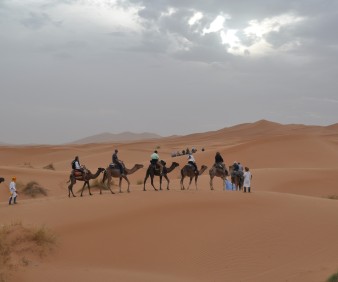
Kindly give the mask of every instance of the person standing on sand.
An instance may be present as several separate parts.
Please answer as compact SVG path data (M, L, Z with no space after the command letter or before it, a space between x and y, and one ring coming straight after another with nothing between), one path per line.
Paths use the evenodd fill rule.
M17 204L16 199L17 199L16 184L16 177L14 177L16 176L12 177L12 181L10 183L9 188L11 196L9 198L9 205L13 204L12 203L12 199L14 202L14 204Z
M244 178L244 192L246 192L246 188L248 188L248 191L250 194L251 190L251 182L252 176L251 172L250 172L248 167L245 167Z

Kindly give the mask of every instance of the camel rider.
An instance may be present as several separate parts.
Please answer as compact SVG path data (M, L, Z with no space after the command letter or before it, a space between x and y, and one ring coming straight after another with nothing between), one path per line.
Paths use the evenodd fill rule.
M188 163L192 165L193 167L194 165L194 170L195 174L198 174L199 173L198 170L195 160L192 154L189 154L188 159Z
M86 175L86 170L84 166L80 165L79 157L77 155L74 160L72 162L72 166L73 172L77 172L76 171L80 172L83 177L84 180Z
M150 161L151 163L154 167L156 169L157 164L160 168L160 175L164 175L162 173L163 167L161 163L160 161L159 163L160 156L159 158L158 152L156 149L152 155L151 154L151 159Z
M224 161L220 153L218 151L215 156L215 164L216 168L218 166L224 168L224 163L223 163Z
M233 166L233 175L238 175L239 173L239 167L237 162L236 161L234 162L232 168Z
M112 161L119 169L122 176L124 175L124 167L123 162L119 160L117 154L118 154L118 150L116 149L115 148L114 154L112 156Z

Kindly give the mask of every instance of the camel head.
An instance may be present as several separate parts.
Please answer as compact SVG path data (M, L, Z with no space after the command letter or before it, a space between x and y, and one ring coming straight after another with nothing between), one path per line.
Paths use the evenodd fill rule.
M0 177L0 183L4 182L6 180L2 177Z
M175 162L173 162L172 164L173 168L174 166L175 168L179 166L179 163Z
M138 169L142 168L145 166L142 164L135 164L135 167Z
M207 166L206 165L202 165L200 170L199 172L200 176L207 168Z
M100 173L104 171L105 171L105 169L100 167L99 169L98 167L98 170Z

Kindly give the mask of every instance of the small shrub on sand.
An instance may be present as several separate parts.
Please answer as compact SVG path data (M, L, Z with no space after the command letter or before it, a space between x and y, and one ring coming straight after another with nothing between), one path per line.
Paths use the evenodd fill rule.
M22 188L17 189L19 190L24 194L26 195L34 198L40 195L48 196L47 195L47 190L43 187L40 186L37 182L33 181L32 181L28 183Z
M137 185L142 185L143 184L143 180L137 180Z
M338 272L330 276L327 280L327 282L338 282Z
M336 195L330 195L329 194L328 199L338 200L338 196Z
M10 274L22 266L27 266L34 260L40 259L48 253L52 251L56 243L56 239L55 235L44 227L36 228L25 227L19 222L0 226L0 282L6 281L10 278Z
M54 170L55 170L55 168L53 164L54 163L51 163L49 164L44 167L43 168L43 169Z

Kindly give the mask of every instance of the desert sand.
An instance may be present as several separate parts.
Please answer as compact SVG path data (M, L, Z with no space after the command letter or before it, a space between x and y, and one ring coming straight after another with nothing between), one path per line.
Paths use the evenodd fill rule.
M0 184L0 224L8 224L19 221L28 226L45 226L57 235L57 245L54 252L42 259L37 258L11 275L10 281L84 281L298 281L314 282L323 281L338 270L338 201L328 197L338 194L338 125L326 126L283 125L263 120L255 123L244 124L211 132L132 142L50 146L0 146L0 176L7 180ZM114 148L119 148L119 156L129 169L136 163L143 164L144 168L129 176L131 192L126 194L126 182L122 182L122 193L118 193L118 187L113 185L114 194L104 190L101 196L96 188L92 189L93 197L85 190L83 197L68 198L67 183L70 171L70 164L75 155L94 173L98 167L108 167ZM194 147L199 150L194 154L198 167L203 164L212 167L216 151L221 153L227 165L237 161L250 168L253 176L251 194L235 191L224 191L221 178L214 178L214 191L210 191L208 170L198 178L198 189L192 184L189 190L180 191L180 171L187 161L187 156L171 157L171 152L188 148ZM154 191L148 178L145 193L142 184L152 151L157 147L161 158L169 165L174 161L181 165L168 175L170 179L170 190ZM48 195L32 199L19 193L18 205L8 206L8 184L14 174L19 182L26 183L34 180L47 189ZM73 191L79 191L82 187L82 182L77 182ZM52 163L56 170L48 170L43 167ZM154 185L159 186L159 180L156 176Z

